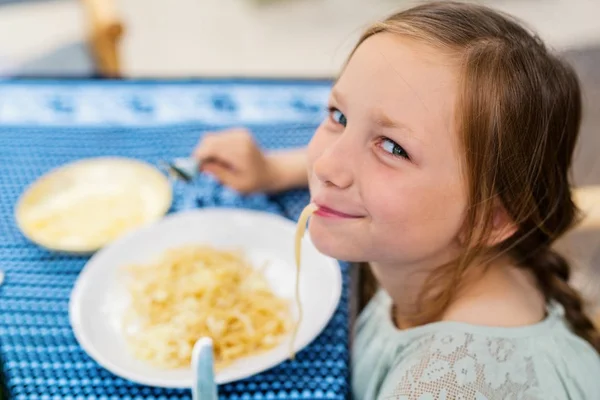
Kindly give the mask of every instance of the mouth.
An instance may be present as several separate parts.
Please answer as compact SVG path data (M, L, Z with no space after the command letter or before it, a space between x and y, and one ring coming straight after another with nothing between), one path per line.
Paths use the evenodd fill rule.
M346 213L336 209L325 206L320 204L316 204L318 207L317 211L315 211L315 215L327 218L335 218L354 219L361 218L363 215L358 215Z

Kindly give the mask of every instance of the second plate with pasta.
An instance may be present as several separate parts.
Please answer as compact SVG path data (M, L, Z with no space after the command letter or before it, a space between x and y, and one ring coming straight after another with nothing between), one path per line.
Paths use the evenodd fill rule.
M245 378L277 365L305 347L322 331L332 316L339 302L342 284L341 273L337 261L318 253L306 234L302 241L302 260L299 283L300 307L297 307L294 250L295 223L273 214L237 209L202 209L177 213L127 236L96 253L88 262L77 280L70 299L70 319L76 337L83 349L102 366L121 377L146 385L188 389L192 384L192 373L189 363L193 344L200 336L211 336L214 342L217 383L221 384Z

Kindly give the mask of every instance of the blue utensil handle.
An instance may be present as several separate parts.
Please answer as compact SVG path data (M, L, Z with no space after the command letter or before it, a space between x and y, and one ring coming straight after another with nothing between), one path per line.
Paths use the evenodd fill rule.
M194 380L192 388L192 396L193 400L218 400L217 387L215 381L214 370L213 341L209 338L205 337L200 339L195 343L192 354L192 368L194 376Z

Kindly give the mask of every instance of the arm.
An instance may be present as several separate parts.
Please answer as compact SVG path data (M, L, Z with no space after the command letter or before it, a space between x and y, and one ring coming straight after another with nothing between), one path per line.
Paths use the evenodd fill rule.
M297 188L302 188L308 185L306 150L305 148L296 149L276 152L266 155L271 178L269 183L265 189L265 191L272 193Z
M234 129L216 134L208 134L203 137L194 152L194 156L200 163L200 169L204 172L212 175L223 184L243 193L262 192L273 193L294 188L298 188L307 186L306 150L303 148L266 153L259 148L250 132L244 129Z

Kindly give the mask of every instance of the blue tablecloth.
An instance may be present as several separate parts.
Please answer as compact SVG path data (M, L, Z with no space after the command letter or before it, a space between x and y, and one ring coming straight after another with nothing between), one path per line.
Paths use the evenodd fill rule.
M305 145L324 114L326 98L330 87L328 82L257 82L227 81L166 83L93 81L51 82L7 82L0 83L0 265L6 274L5 282L0 288L0 348L6 387L14 399L189 399L191 394L186 390L172 390L142 386L117 377L95 363L77 344L68 320L68 301L72 287L87 258L66 256L47 252L28 242L20 233L14 223L13 212L15 203L27 185L51 169L81 158L111 155L131 157L151 162L188 155L199 137L205 132L232 126L248 126L254 132L260 145L269 148ZM296 358L254 377L220 387L220 397L226 399L346 399L349 392L349 361L348 268L342 264L344 279L343 294L339 308L323 333ZM208 180L199 180L192 186L176 185L172 211L190 207L222 205L262 209L296 219L309 198L305 191L294 191L270 197L260 195L243 197Z

